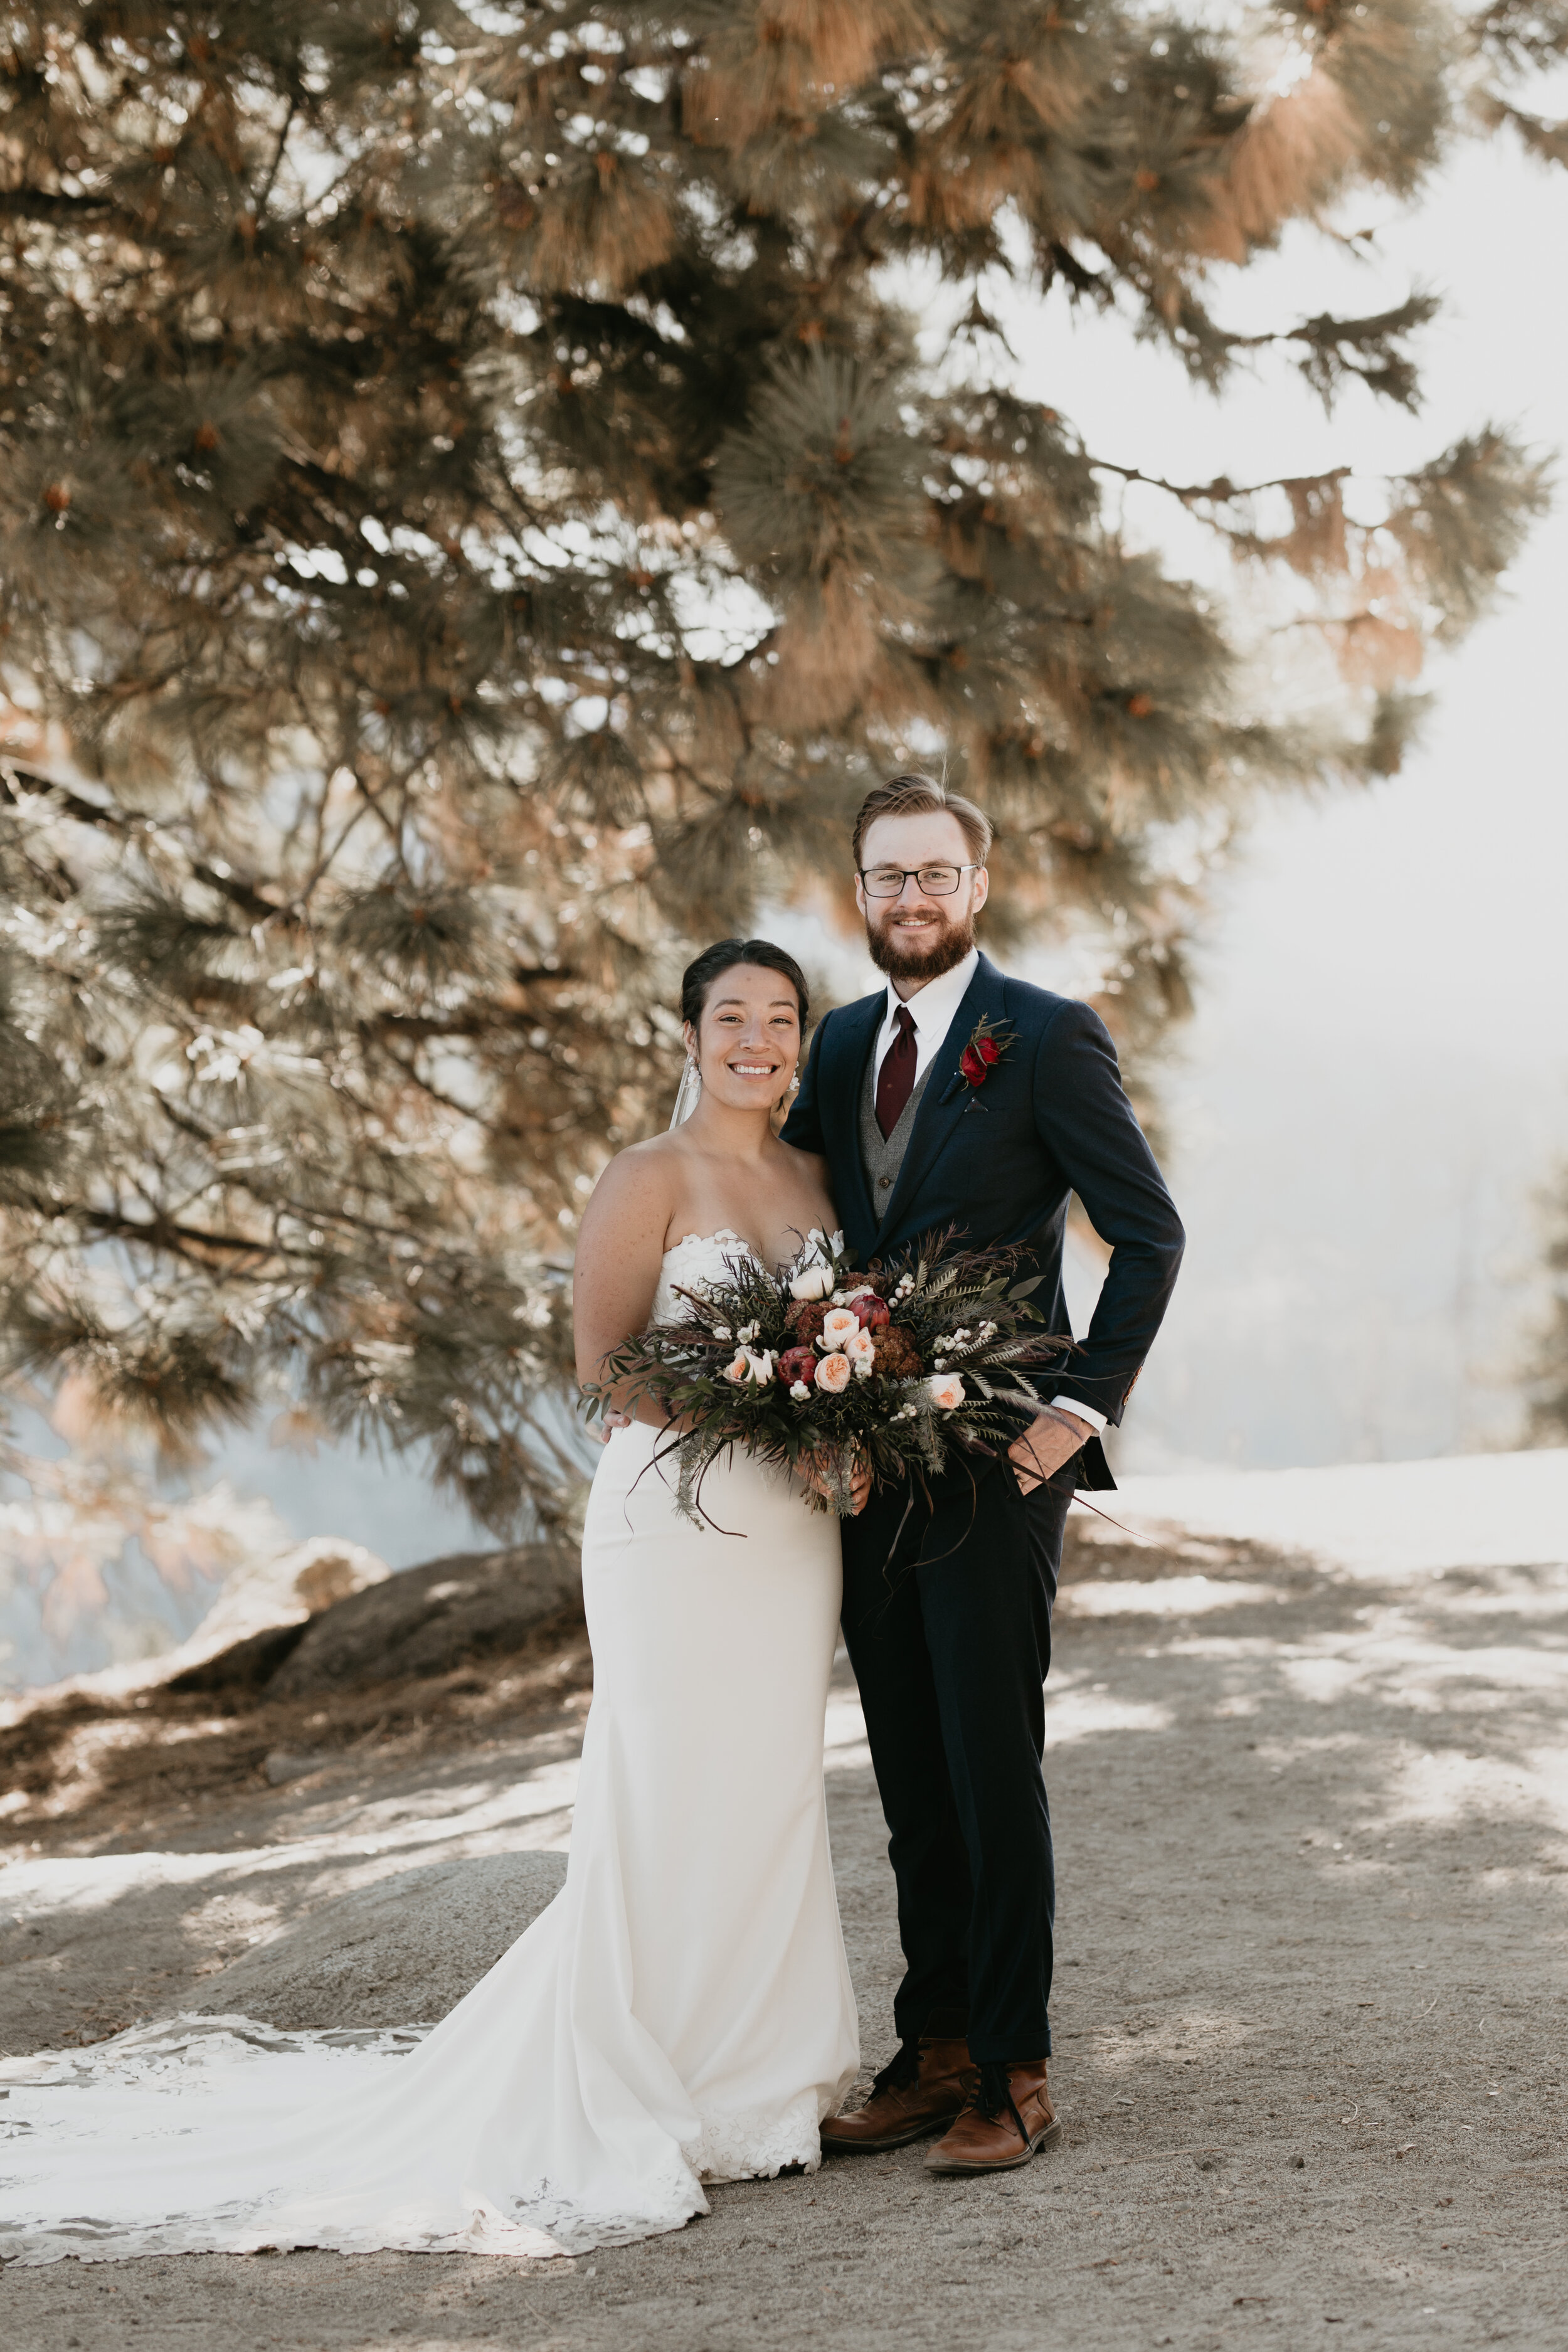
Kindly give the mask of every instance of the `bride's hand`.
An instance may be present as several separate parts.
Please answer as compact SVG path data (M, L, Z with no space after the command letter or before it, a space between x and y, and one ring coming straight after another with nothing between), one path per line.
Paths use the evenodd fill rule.
M871 1490L872 1478L869 1465L861 1458L856 1464L850 1475L851 1515L858 1516L864 1509ZM805 1455L799 1464L800 1475L808 1487L826 1501L833 1502L835 1498L827 1482L813 1458Z

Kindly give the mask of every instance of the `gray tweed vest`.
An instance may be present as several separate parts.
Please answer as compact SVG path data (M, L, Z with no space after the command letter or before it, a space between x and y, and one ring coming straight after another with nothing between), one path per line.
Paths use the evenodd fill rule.
M859 1108L859 1134L861 1155L878 1222L884 1216L905 1156L924 1088L935 1066L936 1056L931 1056L916 1082L890 1136L884 1139L876 1118L875 1099L879 1066L877 1055L868 1057Z

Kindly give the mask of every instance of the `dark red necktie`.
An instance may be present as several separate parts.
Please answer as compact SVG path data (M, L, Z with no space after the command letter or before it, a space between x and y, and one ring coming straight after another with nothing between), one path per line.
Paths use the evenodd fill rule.
M906 1005L900 1004L895 1017L895 1034L883 1061L878 1076L875 1104L877 1120L884 1139L889 1138L910 1097L915 1080L918 1058L913 1021Z

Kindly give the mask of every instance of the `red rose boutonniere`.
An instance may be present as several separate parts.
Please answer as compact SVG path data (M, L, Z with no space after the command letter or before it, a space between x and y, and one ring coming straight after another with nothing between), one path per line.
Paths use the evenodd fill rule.
M983 1017L973 1033L961 1055L960 1071L973 1092L970 1108L974 1107L973 1098L985 1082L992 1069L1010 1050L1014 1041L1010 1027L994 1028L988 1018Z

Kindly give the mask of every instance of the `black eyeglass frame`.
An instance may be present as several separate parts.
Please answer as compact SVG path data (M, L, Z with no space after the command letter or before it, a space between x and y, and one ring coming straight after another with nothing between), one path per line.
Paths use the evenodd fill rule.
M900 897L908 881L912 878L919 882L921 872L940 866L946 870L953 870L960 878L963 873L984 870L983 862L976 861L952 866L946 861L929 861L925 868L901 869L898 889L890 893L870 891L868 875L877 871L891 872L892 868L855 869L868 896L892 901ZM956 895L960 881L956 880L951 891L931 891L921 885L922 894L930 896Z

